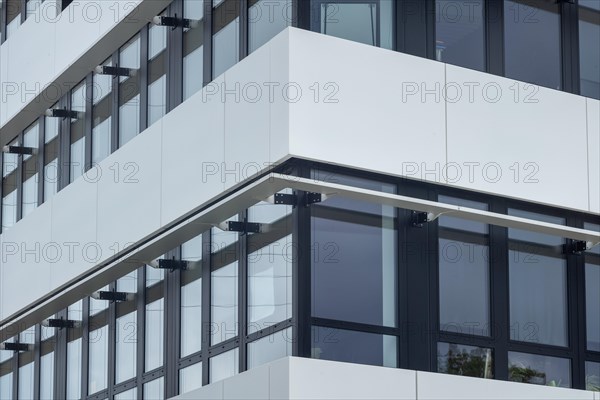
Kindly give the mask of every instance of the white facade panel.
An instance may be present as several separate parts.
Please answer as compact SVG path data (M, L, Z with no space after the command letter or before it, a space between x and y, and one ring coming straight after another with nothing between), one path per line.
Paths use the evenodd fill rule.
M591 212L600 213L600 101L588 98L587 100L587 122L588 142L587 146L589 167L589 206Z
M270 137L270 152L271 162L275 162L285 157L289 154L289 131L290 123L288 102L282 98L281 89L275 92L271 107L270 120L271 118ZM270 49L271 64L270 65L271 75L270 80L275 84L282 84L289 81L290 57L289 44L290 36L294 31L290 29L286 29L270 41L267 45ZM262 94L267 97L266 87Z
M223 381L223 398L240 400L261 399L270 399L270 378L271 366L267 364L253 369L253 373L251 376L242 374L239 374Z
M447 183L469 189L587 211L587 170L585 98L504 78L453 66L447 65L446 97L448 114L447 119L448 150Z
M431 164L446 162L445 107L444 102L422 102L420 96L407 96L403 99L403 91L423 85L433 87L444 81L444 64L306 31L293 30L289 45L294 49L290 53L290 152L297 156L370 170L401 175L404 168L410 168L421 163Z

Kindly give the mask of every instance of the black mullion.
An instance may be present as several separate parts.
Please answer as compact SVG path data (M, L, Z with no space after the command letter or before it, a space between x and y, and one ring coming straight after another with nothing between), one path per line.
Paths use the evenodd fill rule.
M438 336L438 342L447 342L451 343L462 344L472 346L489 348L493 348L495 344L494 338L482 336L477 336L454 332L447 332L441 331Z
M89 73L85 79L86 92L85 105L84 134L85 139L84 140L85 147L84 148L84 173L92 167L92 139L93 109L93 100L94 96L93 89L94 88L93 81L93 73Z
M42 114L38 120L39 131L38 138L38 167L37 165L38 173L38 196L37 200L38 208L44 201L44 195L45 177L44 173L45 161L45 118Z
M54 384L53 386L54 398L59 399L66 398L66 375L67 353L68 329L56 329L54 333L55 347L54 372ZM67 310L65 309L56 314L56 318L61 319L68 319Z
M572 254L567 256L568 310L569 336L569 342L575 356L572 361L572 372L573 376L572 381L573 388L585 389L585 354L587 345L586 338L586 324L585 303L586 299L585 288L585 256ZM580 217L572 213L567 218L567 225L583 229L584 227L583 222Z
M235 337L230 339L229 339L213 346L208 350L208 355L211 358L227 352L236 348L239 347L240 341L239 337ZM207 360L208 362L208 356Z
M182 102L183 94L183 29L181 26L174 29L170 29L168 33L167 48L169 63L167 70L167 91L168 95L166 112L168 112L175 108ZM183 11L183 0L181 1L174 1L170 6L170 10L171 16L179 18L184 18Z
M397 0L396 5L396 19L397 23L396 40L398 50L405 53L427 58L432 48L435 51L434 43L427 42L434 40L434 28L428 26L432 20L435 26L435 13L427 17L427 13L431 6L432 0ZM311 22L315 22L315 18L311 18Z
M120 88L119 81L119 77L113 77L111 82L111 86L112 90L110 95L112 99L111 124L111 128L110 152L111 154L117 150L119 146L119 92ZM111 62L113 66L119 66L119 49L111 57Z
M169 279L167 292L168 298L165 299L165 306L167 329L166 343L165 348L167 353L165 359L165 373L166 377L165 381L166 399L178 395L178 369L177 364L179 359L180 349L180 276L180 270L174 270L168 274ZM172 259L181 259L181 251L179 246L171 252Z
M21 18L21 24L22 24L26 21L27 15L27 0L20 0L21 4L21 12L20 16Z
M4 172L4 152L0 152L0 233L2 233L3 224L2 223L3 219L2 206L4 199L3 189L4 177L3 178Z
M504 5L502 0L487 0L485 3L485 9L486 49L486 71L495 75L504 76Z
M40 395L40 367L41 361L40 363L41 357L41 328L39 324L35 325L34 356L34 383L33 396L39 399Z
M248 0L239 0L240 5L239 16L239 61L243 60L248 54L248 25L249 27L248 18Z
M169 325L171 313L169 309L170 305L167 300L170 298L171 275L169 271L165 270L163 276L162 294L163 304L163 324L162 328L163 332L163 341L162 345L163 351L163 363L161 367L163 371L164 380L163 384L164 398L168 398L167 392L169 381L169 361L170 353L169 355L170 346L168 340L170 334L171 328ZM165 255L164 259L172 259L172 251L168 251Z
M239 373L247 370L247 352L246 345L247 323L247 306L248 302L247 295L248 292L247 287L248 280L247 273L248 269L247 264L248 242L248 234L241 234L238 238L238 324L239 350ZM248 210L246 210L240 214L240 220L246 222L248 221Z
M89 309L90 301L88 296L82 300L82 326L81 355L82 359L81 364L81 396L84 398L88 396L88 383L89 361L90 324Z
M395 327L391 327L368 324L346 321L315 317L311 317L311 325L342 330L347 330L367 333L387 335L392 336L398 336L400 329Z
M212 32L213 28L213 15L212 0L204 0L204 6L203 29L204 27L203 44L203 86L205 86L212 81L212 40L213 36Z
M148 71L148 49L149 39L148 24L140 30L140 45L141 49L140 54L140 106L140 132L144 131L147 127L148 115L148 86L149 82Z
M512 351L533 354L550 356L562 358L566 358L571 359L574 355L573 351L569 348L530 342L525 342L509 341L508 347L508 351L511 352Z
M429 291L430 299L430 315L429 322L431 329L429 330L430 334L430 352L432 371L437 372L437 353L438 343L442 334L442 327L440 323L440 313L439 306L440 300L439 296L440 290L439 274L440 260L440 255L439 243L440 233L439 220L436 220L437 223L431 224L427 224L430 238L428 238L429 248L435 249L435 256L430 258L430 265L430 280ZM438 201L439 192L434 192L433 197L429 200ZM407 238L407 243L412 243L412 238Z
M211 260L211 230L207 230L202 236L202 307L201 314L202 328L201 337L202 343L201 347L205 362L203 366L202 384L207 385L209 381L209 372L208 353L210 345L210 331L211 327L210 314L210 302L211 298L210 294Z
M13 372L13 377L12 375L13 380L12 384L13 388L12 393L13 400L18 400L18 390L19 360L19 352L13 352L12 360L13 368L12 366ZM17 333L14 340L15 343L19 343L20 339L19 337L19 333Z
M70 176L70 118L63 118L59 124L59 140L58 163L59 167L58 192L64 188L69 184ZM68 91L66 95L59 101L59 108L70 110L71 101L70 96L70 91Z
M284 321L271 325L253 333L245 336L246 345L247 344L283 331L290 327L294 326L292 318Z
M292 7L292 26L297 28L309 30L310 29L311 7L311 2L304 0L293 0Z
M578 14L577 10L578 6L570 3L566 1L562 1L560 5L561 27L561 39L562 79L562 90L571 93L579 93L579 82L578 60L579 56L577 35L578 37Z
M108 365L107 388L109 399L114 393L114 388L116 380L116 324L117 306L116 302L109 302L108 331L108 343L107 348L108 352L107 357ZM117 289L117 285L115 281L109 286L109 290L116 291Z
M136 333L137 335L136 358L136 363L137 393L139 394L143 393L143 382L141 378L144 374L145 366L145 316L146 282L146 267L144 265L138 269L137 294L137 324L138 328Z
M17 161L16 182L17 197L16 198L16 222L20 221L22 218L22 213L23 183L23 179L25 175L25 170L24 166L23 155L18 155ZM20 146L24 146L24 135L22 131L18 136L18 141Z
M489 251L490 258L490 282L491 286L490 295L490 302L491 308L490 312L491 326L490 332L495 341L494 354L494 375L496 379L504 380L508 380L508 343L510 336L509 301L508 229L494 225L489 225L490 240ZM493 200L490 205L490 211L505 214L507 210L505 202L501 200Z
M6 39L6 18L7 8L8 7L4 6L0 8L0 44L4 43Z

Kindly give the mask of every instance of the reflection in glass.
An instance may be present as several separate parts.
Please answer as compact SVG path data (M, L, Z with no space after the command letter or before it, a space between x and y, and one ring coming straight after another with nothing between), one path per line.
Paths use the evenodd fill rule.
M143 388L144 394L144 400L164 400L164 377L152 381L148 383L144 384Z
M195 0L184 0L184 18L192 20L198 21L198 24L192 28L184 28L183 47L183 100L187 99L202 88L203 82L203 32L204 28L203 19L203 2Z
M393 207L350 200L338 197L334 197L314 206L312 216L313 247L312 268L312 316L387 326L396 326L396 233L394 227L395 211ZM341 184L345 184L393 193L396 186L331 174L330 178Z
M75 329L69 329L68 333L67 356L67 389L66 393L68 399L81 398L82 352L82 328L77 328ZM81 300L68 308L68 319L76 321L82 321L82 316L83 304Z
M108 380L108 326L106 325L101 328L90 332L89 335L89 387L88 394L93 394L107 388Z
M40 399L53 399L54 381L54 351L49 353L41 356L40 361Z
M117 384L125 381L136 376L136 359L137 337L137 312L132 312L123 316L117 318L116 323L116 347L115 352L116 362L115 379ZM135 305L128 306L124 303L122 308L133 308Z
M452 0L436 0L436 60L481 71L485 71L485 55L484 4L483 0L477 0L466 2L459 2Z
M586 307L586 326L587 348L588 350L600 352L600 246L596 246L585 253L585 285ZM584 228L596 232L600 231L600 225L585 223Z
M571 380L570 361L567 359L545 356L513 352L509 352L509 381L561 387L571 387Z
M140 130L140 75L139 73L132 77L119 77L119 148L138 134ZM141 57L140 52L140 37L136 36L120 50L119 59L119 66L121 67L139 70Z
M293 15L292 0L277 0L273 1L267 0L258 0L255 4L250 7L248 11L248 30L249 52L253 52L291 24Z
M201 340L202 322L201 318L202 292L202 280L199 276L201 270L182 271L182 278L183 282L189 281L190 283L182 284L181 291L181 352L180 356L183 357L197 352L201 350ZM192 277L191 274L198 275Z
M111 141L112 99L112 85L113 77L109 75L103 75L94 73L93 80L92 140L92 163L98 163L108 156L111 151ZM109 61L101 65L112 66L112 63Z
M216 382L236 375L239 371L239 348L234 349L210 358L209 383Z
M238 263L234 262L211 272L211 346L234 337L238 335Z
M580 93L584 96L595 98L600 100L600 49L598 37L600 39L600 1L596 0L590 0L586 2L579 1L579 46L580 68Z
M490 311L489 244L488 225L482 223L469 221L454 217L442 216L438 219L439 233L439 297L440 329L446 331L487 336L489 335ZM443 196L439 196L438 201L442 203L457 205L478 209L487 210L487 205L482 203Z
M525 4L520 2L504 0L504 29L505 73L507 77L555 89L561 89L561 64L560 3L542 0L529 1Z
M317 0L313 0L318 12L320 16L318 20L313 18L313 25L312 30L329 35L357 42L381 47L389 49L393 49L393 1L389 0L354 2L341 2Z
M163 298L146 305L145 343L145 363L146 361L145 372L150 371L163 365L164 331L164 299Z
M515 229L509 229L509 283L511 339L514 340L563 346L567 346L568 342L567 325L567 294L566 261L560 246L565 242L563 238ZM564 223L565 219L517 210L509 209L509 215L560 224Z
M31 354L28 361L25 365L19 367L18 384L18 399L27 400L34 398L33 394L34 388L34 368L33 355ZM25 354L20 354L19 359L24 358Z
M70 142L70 182L72 182L82 175L85 170L84 158L85 156L85 114L87 94L87 89L85 81L72 91L71 98L71 111L74 111L78 113L77 117L71 119Z
M344 362L390 367L397 367L397 337L391 336L330 328L314 326L312 329L312 358Z
M448 343L438 343L437 355L438 359L438 372L448 374L475 377L489 379L493 379L493 365L492 350L490 349L471 346Z
M3 153L2 177L3 175L2 184L2 230L3 232L14 225L17 221L17 193L18 171L19 155L12 153ZM19 146L20 142L16 139L7 145L11 146Z
M202 387L202 362L200 362L187 367L181 369L179 373L179 393L181 394L186 393L199 388Z
M250 334L287 319L291 318L292 308L292 252L293 246L291 233L292 229L291 213L292 207L262 202L248 209L249 219L253 222L268 226L267 232L248 235L248 330Z
M22 217L24 218L33 211L37 207L38 187L38 174L36 173L24 182L23 181L22 206Z
M239 61L239 17L238 17L213 35L213 80ZM216 19L218 14L216 14L214 19ZM230 15L229 13L225 13L226 15Z
M585 378L586 390L600 392L600 363L586 362L585 365L586 376Z
M59 118L45 117L45 130L44 134L45 138L44 155L44 173L43 177L44 197L44 201L49 200L57 192L58 186L58 142ZM57 108L56 104L50 108Z
M292 342L293 344L292 327L286 329L252 342L247 345L248 369L288 356L292 356Z
M0 398L3 399L12 399L12 387L13 377L12 373L7 373L3 375L0 375Z
M160 119L166 112L166 76L167 56L166 47L167 31L168 27L163 26L151 25L148 31L149 38L148 49L149 47L148 62L148 127Z
M137 388L134 388L127 391L118 394L114 396L114 400L138 400L137 395Z

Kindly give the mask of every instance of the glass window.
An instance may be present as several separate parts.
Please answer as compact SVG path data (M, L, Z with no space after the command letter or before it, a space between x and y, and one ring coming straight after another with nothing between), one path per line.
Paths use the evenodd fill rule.
M183 39L183 100L187 99L202 88L203 84L203 42L204 38L203 9L204 5L202 1L192 0L184 0L184 18L195 21L193 28L184 28Z
M580 71L580 93L585 96L600 99L600 48L599 44L600 32L600 1L596 0L590 0L586 2L579 1L579 41Z
M33 398L34 386L34 356L33 345L32 348L28 351L18 353L18 362L19 366L18 375L18 399L29 400ZM31 327L23 331L19 336L19 342L32 345L35 343L35 327Z
M78 114L77 118L71 118L71 131L70 176L70 181L72 182L82 175L85 170L85 166L84 162L85 158L85 119L86 97L86 85L83 81L79 86L73 89L71 96L71 110L77 112Z
M233 0L226 0L214 8L213 15L213 79L220 75L239 61L239 1Z
M249 39L249 52L253 52L286 28L291 25L292 19L292 0L259 0L250 7L248 13Z
M258 331L292 317L292 250L293 246L292 237L292 221L291 216L292 206L278 205L262 202L250 208L248 212L249 221L261 224L267 228L264 233L249 234L247 243L248 249L248 334Z
M212 240L211 249L211 346L234 337L238 335L238 240L239 234L235 232L224 232L217 228L212 228L211 233ZM226 220L228 221L238 221L237 215Z
M119 77L119 148L134 137L140 132L140 74L138 73L131 77ZM129 42L120 50L119 59L119 66L121 67L139 70L140 66L141 48L139 34Z
M68 329L67 360L67 384L66 397L70 399L81 398L82 354L82 331L81 326L73 329ZM83 304L81 300L68 308L68 319L76 321L82 321L82 316Z
M164 378L162 377L152 381L148 383L144 384L143 388L144 394L144 400L164 400Z
M14 225L17 221L17 181L19 173L19 155L12 153L2 153L2 160L3 158L2 173L3 178L2 181L2 230L3 232ZM7 145L10 146L19 146L20 142L16 139Z
M8 372L11 368L7 365L8 366L0 365L0 398L5 399L12 399L12 385L13 379L12 372Z
M233 376L239 373L239 348L234 349L218 355L210 359L209 382L210 383L216 382Z
M23 168L22 215L23 218L33 211L38 205L38 187L39 177L37 169L38 159L37 153L34 155L23 155ZM39 149L39 124L36 122L24 132L23 141L23 146L35 149Z
M43 350L40 360L40 399L53 399L54 383L54 353L53 351L46 353ZM52 343L51 349L54 350L54 344ZM46 346L42 346L43 348Z
M595 246L585 254L585 272L586 316L587 348L588 350L600 352L600 246ZM584 227L589 230L600 232L600 225L586 223Z
M393 49L393 22L394 16L392 0L383 0L359 1L353 2L341 0L313 0L313 12L317 12L319 17L312 19L312 30L329 35L362 43L381 47L389 49Z
M585 378L586 390L600 392L600 363L586 362L586 376Z
M105 326L89 332L89 377L88 384L89 386L88 393L93 394L98 392L107 388L108 380L108 325L103 325Z
M44 153L44 201L49 200L53 195L57 193L58 185L59 168L58 159L59 148L58 146L59 118L49 117L45 117L45 130L44 134L45 138ZM56 104L50 108L57 108Z
M26 17L27 19L32 16L36 15L39 12L41 4L44 0L27 0L26 9Z
M186 393L199 388L202 387L202 361L185 368L182 368L179 372L179 393L181 394Z
M137 388L134 388L129 390L115 395L114 398L116 400L138 400L137 393Z
M163 365L163 361L164 357L163 353L164 345L164 299L161 298L151 303L146 305L145 346L145 372L150 371Z
M93 78L93 108L92 112L93 116L92 133L92 162L95 164L100 162L110 154L111 150L111 134L112 106L113 102L112 95L112 87L113 77L109 75L103 75L94 73ZM101 65L108 66L112 66L112 62L107 61Z
M91 317L96 315L102 312L103 311L108 309L108 301L102 300L98 300L91 298L89 300L89 316ZM102 288L97 291L109 291L109 286L106 286Z
M439 264L439 307L440 329L458 333L488 336L490 319L489 226L482 223L468 221L448 216L440 216L439 221L439 248L438 252ZM439 202L483 210L487 210L487 204L443 196L438 197Z
M561 65L560 4L551 1L541 0L516 1L506 0L504 4L504 19L505 73L507 77L555 89L561 89Z
M447 374L467 376L489 379L493 379L493 358L491 349L450 343L438 343L437 355L438 361L438 372Z
M116 361L115 380L116 384L123 382L136 376L137 332L137 323L136 300L121 302L116 304L116 336L115 357ZM137 293L137 272L135 271L117 281L117 292L133 293Z
M183 357L200 351L202 342L201 334L202 330L202 266L201 262L202 256L202 235L201 235L183 244L181 249L182 259L189 262L188 269L181 271L181 351L180 356Z
M465 1L461 2L452 0L436 0L436 60L481 71L485 71L485 51L484 4L483 0Z
M333 197L315 205L312 209L312 231L313 235L312 252L312 316L317 317L388 326L396 326L396 233L394 226L396 212L393 207L382 205L349 200L341 197ZM391 193L395 192L395 185L336 175L329 175L328 179L333 182Z
M21 20L22 4L21 0L6 0L6 29L5 34L7 39L17 30L21 23Z
M314 326L312 329L312 357L318 359L390 367L397 367L397 338L392 336Z
M150 25L148 32L149 37L148 50L148 125L151 125L162 117L166 112L166 77L167 59L166 44L168 27L154 25Z
M511 381L534 384L561 387L571 387L571 380L570 361L567 359L538 355L513 352L509 352L509 380Z
M564 243L563 238L516 229L509 229L509 283L511 339L514 340L562 346L568 346L567 323L568 319L567 310L566 258L556 249ZM565 224L564 219L519 210L509 209L509 215L558 224Z
M286 329L252 342L247 345L248 369L250 369L264 364L284 357L292 355L292 348L293 338L292 327Z

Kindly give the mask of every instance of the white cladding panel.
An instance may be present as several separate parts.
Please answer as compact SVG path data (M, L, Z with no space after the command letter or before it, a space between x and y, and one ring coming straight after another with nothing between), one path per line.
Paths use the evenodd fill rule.
M588 142L587 146L589 161L589 206L591 212L600 213L600 100L587 98L587 115L588 137Z
M506 399L510 400L569 399L593 400L598 398L593 392L545 386L458 376L407 370L292 357L287 357L248 371L238 375L173 398L178 400L189 399L209 399L229 400L241 398L252 399L390 399L422 399L433 400L462 399L485 400Z

